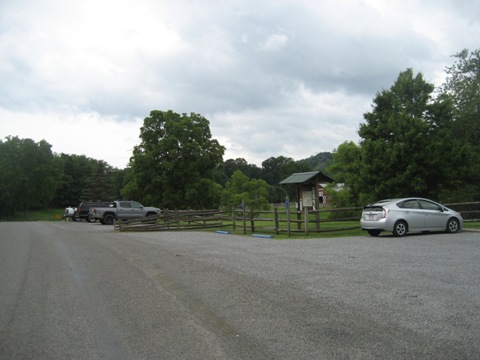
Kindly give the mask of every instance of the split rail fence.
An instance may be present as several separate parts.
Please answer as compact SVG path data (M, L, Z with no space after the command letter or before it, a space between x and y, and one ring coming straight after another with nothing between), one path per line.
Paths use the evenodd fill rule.
M306 207L301 211L276 207L271 211L254 211L239 209L234 209L230 212L218 210L163 210L161 215L144 218L132 221L116 221L114 226L117 231L180 231L214 229L221 231L232 231L245 234L249 233L264 232L271 234L285 233L289 236L295 233L301 233L305 234L358 229L362 207L338 208L325 208L317 210L310 210ZM446 206L461 212L466 222L471 221L480 221L480 202L450 204Z

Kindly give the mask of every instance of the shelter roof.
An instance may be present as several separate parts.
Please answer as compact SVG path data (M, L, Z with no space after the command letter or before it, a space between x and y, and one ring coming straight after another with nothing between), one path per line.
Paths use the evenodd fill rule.
M307 183L313 180L317 177L318 177L318 181L325 182L333 182L333 179L332 179L326 175L319 171L316 171L312 172L294 173L287 178L281 181L280 184L294 184Z

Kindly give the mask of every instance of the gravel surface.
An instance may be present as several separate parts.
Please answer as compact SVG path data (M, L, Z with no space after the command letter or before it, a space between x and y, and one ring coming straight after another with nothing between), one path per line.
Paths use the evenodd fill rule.
M100 224L53 222L0 223L0 359L480 359L480 233L430 234L394 238L390 236L299 240L280 240L218 234L213 232L121 233Z

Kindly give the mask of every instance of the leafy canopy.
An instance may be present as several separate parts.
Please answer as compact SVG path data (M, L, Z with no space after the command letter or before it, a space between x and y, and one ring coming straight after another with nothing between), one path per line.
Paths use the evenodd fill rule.
M208 120L198 114L193 113L180 115L172 111L160 111L156 110L151 112L150 116L144 119L144 123L140 130L141 143L134 148L130 163L130 180L122 191L122 196L136 198L145 203L166 208L209 208L218 206L220 197L220 191L218 186L213 180L214 169L221 163L225 148L212 138Z
M37 143L30 139L21 139L17 137L7 137L4 142L0 141L0 168L2 169L0 173L0 200L2 204L2 213L13 213L18 209L22 209L26 218L28 218L28 212L30 208L47 206L53 198L57 189L61 185L63 172L63 162L52 153L50 144L43 140Z
M222 195L222 205L229 207L238 207L244 204L248 209L255 210L261 210L268 209L271 208L267 199L268 193L268 185L264 180L258 179L250 179L239 170L236 170L226 185Z
M452 187L458 175L456 171L461 163L458 152L462 145L460 140L449 131L453 121L453 104L449 97L443 96L433 97L434 86L426 82L421 73L415 74L410 68L400 74L390 89L379 92L373 100L372 111L364 114L365 123L361 124L358 132L362 140L358 146L352 143L345 143L334 153L333 164L329 169L339 181L344 181L353 201L357 200L360 204L384 198L411 196L439 197L443 189Z

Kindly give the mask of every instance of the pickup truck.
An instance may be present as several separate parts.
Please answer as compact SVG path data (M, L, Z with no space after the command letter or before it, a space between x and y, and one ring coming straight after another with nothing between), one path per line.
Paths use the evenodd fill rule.
M154 215L158 215L162 212L159 208L149 207L145 207L141 204L135 201L114 201L107 207L94 207L90 208L89 215L93 219L98 220L105 225L112 225L115 220L128 220L140 218Z

